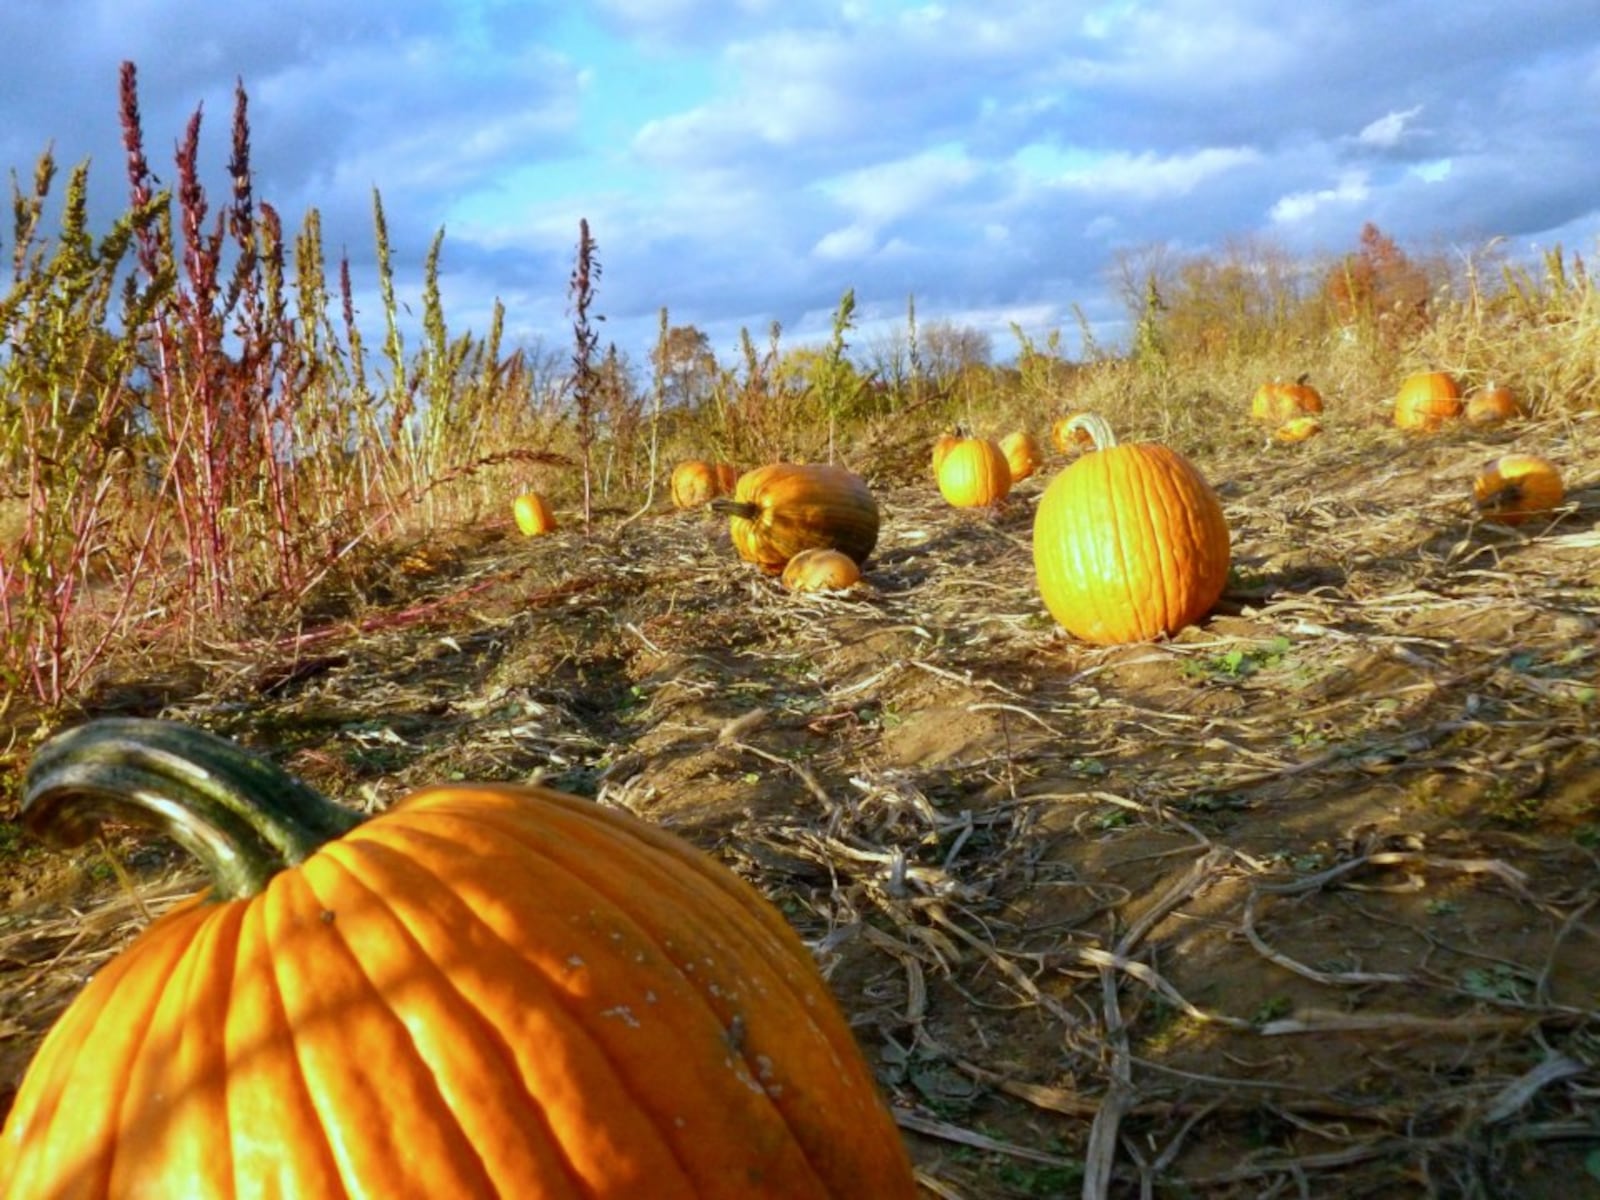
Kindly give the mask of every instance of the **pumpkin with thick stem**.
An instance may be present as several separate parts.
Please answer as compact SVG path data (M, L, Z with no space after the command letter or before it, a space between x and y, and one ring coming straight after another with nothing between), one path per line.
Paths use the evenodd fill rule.
M1550 518L1566 496L1558 468L1547 459L1530 454L1514 453L1501 456L1488 464L1476 475L1473 485L1474 501L1484 519L1510 525L1517 525L1536 518Z
M1447 422L1460 417L1463 408L1459 388L1452 376L1442 371L1417 372L1405 378L1397 395L1393 417L1395 425L1402 429L1423 432L1436 432Z
M1005 497L1010 490L1012 479L1006 455L995 442L986 438L966 437L945 454L938 470L937 481L940 492L947 502L956 507L975 507L993 504Z
M1093 439L1081 426L1074 423L1078 417L1085 415L1084 410L1074 410L1056 418L1052 423L1050 437L1052 444L1059 453L1066 455L1073 455L1094 447Z
M205 732L160 721L95 721L57 736L38 750L26 780L22 820L38 834L70 841L87 837L102 817L154 824L201 857L217 879L213 891L164 915L96 975L48 1033L20 1087L0 1138L0 1192L10 1200L55 1198L292 1196L630 1198L914 1196L915 1184L901 1140L848 1027L800 940L755 889L675 837L625 814L541 788L503 784L427 787L365 822L257 756Z
M557 530L557 521L548 503L542 495L536 492L527 492L518 496L513 503L513 514L516 525L523 534L530 537L540 536Z
M1254 419L1278 423L1282 423L1298 417L1321 413L1323 409L1323 402L1319 392L1308 383L1309 376L1303 374L1293 382L1276 380L1261 384L1252 398L1252 415Z
M1230 565L1230 533L1219 499L1198 470L1181 454L1159 443L1118 444L1108 424L1098 415L1084 414L1074 420L1091 434L1096 446L1058 474L1041 495L1035 517L1033 551L1039 590L1048 610L1069 633L1082 640L1105 645L1146 640L1174 633L1203 617L1223 594Z
M879 509L875 498L863 478L837 465L777 463L754 469L740 477L731 498L723 497L711 501L712 510L729 517L730 538L739 556L776 575L797 552L814 547L838 549L859 564L863 563L875 547L879 529Z

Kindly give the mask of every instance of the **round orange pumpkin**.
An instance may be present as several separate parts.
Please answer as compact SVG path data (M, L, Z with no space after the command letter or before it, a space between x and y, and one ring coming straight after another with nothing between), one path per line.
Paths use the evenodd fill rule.
M516 497L513 506L513 513L516 525L524 535L532 537L546 534L557 530L557 522L547 501L538 492L528 492Z
M724 497L711 501L713 510L729 517L730 538L740 557L776 574L799 551L817 546L842 551L860 565L875 548L879 527L879 509L875 498L862 477L835 465L774 463L741 475L731 498Z
M715 497L726 492L718 466L703 460L686 460L675 467L670 477L670 492L673 504L681 510L702 506Z
M940 435L933 444L931 462L936 477L947 453L962 441L962 436L956 433L947 432Z
M1510 390L1491 381L1480 391L1473 394L1465 402L1464 415L1469 424L1480 427L1498 425L1525 415L1521 405Z
M1460 416L1463 408L1459 389L1453 377L1443 371L1413 373L1403 381L1396 399L1393 419L1396 426L1402 429L1425 432L1437 431L1447 422Z
M802 592L844 590L854 585L861 577L859 566L852 558L837 550L813 547L799 552L790 559L782 571L781 582L790 590Z
M1042 460L1042 454L1037 440L1027 431L1019 430L1007 435L1000 441L999 446L1006 458L1013 485L1030 477L1037 472Z
M1038 586L1049 613L1074 637L1103 646L1167 636L1202 618L1221 596L1227 581L1231 549L1229 529L1218 497L1199 471L1181 454L1159 443L1118 445L1107 423L1095 414L1075 418L1091 435L1097 448L1079 458L1054 478L1041 496L1035 516L1033 550Z
M903 1146L848 1027L802 942L756 890L682 841L631 816L543 788L503 784L428 787L368 821L328 801L266 760L196 728L117 718L74 728L41 747L28 773L24 818L35 831L81 841L106 814L159 826L209 863L218 886L162 917L96 975L52 1028L26 1074L0 1137L0 1193L9 1198L234 1197L242 1181L264 1194L303 1197L858 1197L912 1198L916 1188Z
M1252 398L1252 417L1258 420L1280 423L1301 416L1323 412L1323 401L1318 391L1307 382L1308 377L1303 375L1294 382L1273 381L1261 384Z
M1548 518L1564 498L1564 488L1558 468L1545 458L1529 454L1513 453L1496 458L1478 473L1473 482L1474 500L1484 519L1511 525L1521 524L1535 518Z
M969 437L963 439L945 454L938 470L937 479L939 490L947 502L956 507L972 507L992 504L1003 498L1010 490L1012 479L1006 455L994 441L984 438Z

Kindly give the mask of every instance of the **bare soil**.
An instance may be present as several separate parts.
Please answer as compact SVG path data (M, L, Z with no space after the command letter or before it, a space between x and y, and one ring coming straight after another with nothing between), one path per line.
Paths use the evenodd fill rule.
M1322 439L1284 448L1245 428L1203 469L1220 490L1234 534L1234 579L1213 617L1170 641L1098 650L1057 630L1035 593L1029 540L1042 478L1023 482L998 510L949 509L916 462L866 465L884 510L883 536L860 585L846 594L797 596L735 559L722 523L701 512L661 511L527 541L504 525L409 546L328 593L318 628L193 653L166 677L107 678L87 709L188 719L265 749L331 795L374 811L427 781L537 780L628 809L691 840L760 886L811 943L895 1107L930 1197L1600 1196L1600 494L1594 474L1600 419L1417 439L1331 421ZM172 849L129 836L62 858L0 825L0 1114L43 1030L95 967L196 880ZM1570 501L1560 517L1511 530L1477 522L1466 499L1475 467L1513 445L1565 464Z

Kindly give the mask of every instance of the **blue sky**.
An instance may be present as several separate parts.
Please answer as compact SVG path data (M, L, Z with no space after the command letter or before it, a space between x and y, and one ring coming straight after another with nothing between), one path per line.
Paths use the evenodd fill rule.
M1122 312L1111 272L1118 257L1159 245L1178 255L1258 236L1303 257L1346 250L1369 219L1409 246L1466 251L1498 235L1514 253L1559 242L1593 259L1600 236L1600 14L1592 0L1529 0L1521 5L1425 0L1112 0L946 0L594 0L282 0L201 5L188 0L7 0L0 8L0 163L26 179L46 142L64 166L91 158L91 199L109 217L125 195L116 108L118 63L137 62L148 158L169 180L172 146L197 103L205 106L202 156L219 198L235 78L249 93L257 192L295 226L310 205L320 209L330 258L347 249L365 320L378 319L370 195L382 190L401 295L415 307L421 265L435 230L445 227L442 286L452 331L484 328L494 296L505 301L511 337L565 349L569 341L566 286L580 218L587 218L600 247L602 331L642 366L663 304L674 323L699 325L726 362L744 325L759 339L776 319L794 342L822 336L841 292L855 288L862 346L901 323L913 292L921 322L944 319L992 332L998 358L1012 352L1011 321L1037 336L1062 327L1072 347L1075 303L1113 334Z

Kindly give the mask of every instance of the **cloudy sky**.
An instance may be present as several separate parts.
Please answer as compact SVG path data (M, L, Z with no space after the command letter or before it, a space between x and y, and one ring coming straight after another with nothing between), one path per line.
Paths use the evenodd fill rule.
M1060 326L1074 348L1072 305L1110 323L1122 311L1108 275L1117 253L1161 243L1182 254L1261 234L1302 255L1346 250L1369 219L1408 245L1469 247L1499 234L1515 249L1560 242L1592 259L1600 233L1600 11L1593 0L1299 0L1015 0L579 0L233 0L4 0L0 5L0 163L25 179L48 142L64 167L89 157L95 211L115 213L125 192L117 119L118 63L137 63L148 155L158 176L171 180L171 149L196 105L205 106L202 155L220 200L235 79L249 94L257 190L294 226L311 205L321 210L330 259L348 250L365 319L377 320L370 197L382 190L401 295L415 306L418 273L435 230L445 227L442 287L452 332L484 328L494 296L505 301L513 337L568 346L566 286L581 217L601 247L603 333L642 364L663 304L674 322L699 325L726 362L744 325L760 338L775 319L795 341L819 336L843 290L855 288L864 338L903 317L911 293L922 321L944 318L994 332L997 357L1009 357L1011 320L1038 336Z

